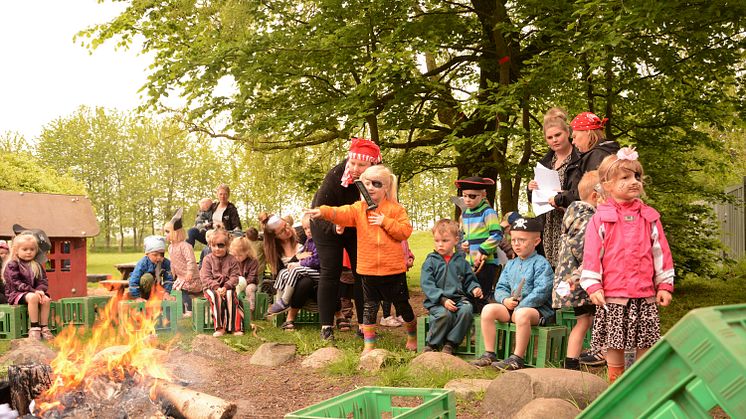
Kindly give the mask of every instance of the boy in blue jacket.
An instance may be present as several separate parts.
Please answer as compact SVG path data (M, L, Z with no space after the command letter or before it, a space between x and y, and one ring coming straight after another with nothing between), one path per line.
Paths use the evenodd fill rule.
M136 265L129 277L129 292L130 298L139 301L149 300L154 291L166 289L159 297L165 300L175 300L170 294L172 288L173 280L169 259L165 258L166 243L164 237L160 236L147 236L144 240L145 255Z
M541 240L540 236L543 228L541 221L535 218L519 218L511 225L511 245L517 257L508 262L502 272L494 294L496 303L489 304L481 311L481 329L485 344L485 353L472 363L481 367L491 365L501 370L516 370L524 367L524 358L531 335L531 327L537 325L541 326L553 322L554 312L551 305L553 282L553 271L548 261L542 256L537 254L535 249ZM516 325L516 342L513 354L504 360L498 362L495 355L496 336L495 321L506 323L513 321Z
M442 353L452 354L465 337L473 321L473 308L468 296L482 298L482 290L469 264L461 253L453 253L459 237L459 224L448 219L440 219L432 229L435 245L435 251L429 254L423 264L421 272L421 287L425 295L424 306L429 310L429 331L424 352L433 351L442 346Z

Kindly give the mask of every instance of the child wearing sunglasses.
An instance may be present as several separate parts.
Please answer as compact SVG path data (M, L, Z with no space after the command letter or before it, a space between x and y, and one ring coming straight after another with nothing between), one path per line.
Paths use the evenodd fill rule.
M240 269L238 260L228 252L230 241L230 235L222 226L215 229L209 241L211 253L204 258L200 273L200 278L202 282L204 295L210 304L210 311L213 321L215 331L212 336L218 337L230 333L237 336L243 335L243 307L236 290L239 281Z
M149 299L154 296L166 300L174 300L175 298L168 294L172 291L173 280L170 260L165 258L166 242L163 236L149 236L144 238L144 246L145 256L139 260L129 277L129 284L128 291L131 298L141 302Z
M499 262L496 252L503 237L503 233L499 217L488 201L486 189L496 184L492 179L475 176L455 181L456 186L459 190L467 208L462 214L461 223L463 234L463 241L461 245L461 250L466 253L467 261L472 265L483 293L483 298L471 297L475 313L479 313L488 302L488 299L492 294L497 276L497 269Z
M387 167L380 165L374 165L365 170L360 177L377 208L369 211L366 202L361 200L349 205L336 207L324 206L306 211L313 219L321 218L343 227L357 227L357 272L362 279L364 298L363 321L363 332L365 343L363 355L375 349L376 334L375 332L378 309L381 301L391 301L405 322L407 333L406 349L413 350L417 349L416 318L410 304L406 278L406 262L402 256L402 241L407 240L413 231L405 209L397 201L397 179Z

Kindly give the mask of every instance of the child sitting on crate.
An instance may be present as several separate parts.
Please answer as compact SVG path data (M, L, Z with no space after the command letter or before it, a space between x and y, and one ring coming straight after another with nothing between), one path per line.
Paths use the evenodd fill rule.
M237 286L237 290L239 297L244 293L249 302L249 310L253 311L255 306L256 294L258 284L257 277L257 270L258 262L255 256L254 249L249 239L245 236L235 238L231 241L229 253L235 257L239 264L239 281Z
M435 251L429 254L422 266L421 275L421 288L425 295L424 306L429 312L429 329L424 352L433 351L442 345L442 353L452 354L465 337L473 322L473 308L468 296L482 298L482 291L475 275L462 253L454 253L455 247L459 239L459 225L450 219L440 219L432 229L434 237Z
M144 246L145 256L139 260L129 277L129 286L128 291L131 298L137 301L144 301L156 296L164 300L174 301L176 299L170 295L173 283L173 278L171 272L171 264L169 259L165 258L166 242L165 238L161 236L147 236L144 240Z
M491 303L484 307L481 313L481 329L485 344L485 353L472 363L478 367L491 365L501 370L516 370L524 367L524 359L531 335L531 327L537 325L541 326L553 322L554 312L551 306L551 297L553 281L553 271L548 261L542 256L536 253L535 248L541 242L542 222L536 218L519 218L511 226L511 243L516 257L508 262L502 272L494 294L495 300L499 303ZM515 349L508 358L498 362L495 352L496 336L495 320L504 323L514 322L516 326Z
M175 278L173 285L173 289L182 294L182 301L184 312L183 317L187 318L192 316L192 299L201 297L202 293L202 286L193 247L185 241L187 233L183 228L183 211L180 207L170 221L165 224L164 231L166 238L169 243L168 251L171 264L172 273Z
M204 290L204 295L209 303L215 331L212 335L216 337L222 336L227 332L237 336L243 335L243 325L244 311L236 289L240 272L239 264L235 257L228 253L231 236L224 228L220 227L213 230L209 244L211 251L204 259L200 274Z

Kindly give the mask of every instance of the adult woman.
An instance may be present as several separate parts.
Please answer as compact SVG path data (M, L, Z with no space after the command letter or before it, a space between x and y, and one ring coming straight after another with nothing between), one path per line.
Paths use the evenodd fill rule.
M242 230L239 214L235 205L228 201L230 194L230 188L225 184L220 184L216 190L218 202L212 204L210 211L212 214L212 221L208 228L211 229L221 226L227 231L231 231L237 229ZM194 246L196 240L204 244L207 244L205 236L205 232L193 227L188 230L186 242Z
M299 261L296 256L297 250L297 240L294 229L285 220L275 215L260 218L264 234L264 253L272 275L275 280L282 275L283 271L287 271L288 264ZM317 290L318 274L314 275L305 272L293 278L295 288L290 300L286 320L281 327L286 330L291 330L295 329L294 320L298 312L309 299L315 299Z
M559 108L552 108L545 114L543 127L544 137L550 149L539 163L548 168L557 171L564 191L571 187L566 176L568 167L578 162L581 157L570 141L570 131L566 121L567 117L565 111ZM556 206L556 209L542 216L544 224L543 237L543 245L545 256L554 268L558 259L562 221L564 210L561 206ZM532 190L538 189L537 181L533 180L528 183L529 199Z
M359 325L363 325L363 302L362 287L356 273L357 245L356 229L347 227L338 232L332 223L322 220L314 220L311 225L312 234L320 259L320 281L318 287L318 299L321 325L322 325L321 335L323 340L333 340L333 328L334 314L339 306L339 287L343 258L343 250L347 251L355 280L354 289L355 306ZM353 137L347 159L330 170L325 177L321 186L313 198L312 209L322 205L337 206L351 204L360 199L359 191L352 184L367 168L381 161L380 149L373 141Z

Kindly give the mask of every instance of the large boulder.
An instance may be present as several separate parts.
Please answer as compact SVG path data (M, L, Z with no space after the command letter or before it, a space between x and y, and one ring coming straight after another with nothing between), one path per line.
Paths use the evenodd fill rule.
M570 402L566 400L553 398L538 398L531 401L518 411L513 418L518 419L543 419L547 418L558 419L572 419L579 415L581 410Z
M5 365L34 364L49 364L56 356L56 352L47 346L41 341L34 339L27 338L23 339L16 339L11 341L10 350L0 358L0 364Z
M375 349L362 355L360 359L358 369L363 371L374 372L380 370L391 357L392 353L384 349Z
M305 367L315 369L323 368L332 363L342 360L344 356L344 352L338 348L332 347L325 347L317 350L302 361L302 366Z
M493 380L486 391L482 406L483 412L492 417L508 418L512 417L531 401L540 398L555 398L570 401L583 409L604 391L608 385L606 381L596 375L579 371L554 368L529 368L505 373Z
M486 379L477 379L462 378L449 381L444 387L444 389L453 390L458 397L469 400L473 398L478 394L486 391L487 387L491 384L492 380Z
M250 360L250 364L271 367L275 367L283 364L293 359L296 352L296 346L291 344L282 344L273 342L269 342L261 345L252 356Z
M439 352L426 352L419 355L410 362L410 367L420 371L452 372L459 374L467 375L475 372L479 369L460 358Z

